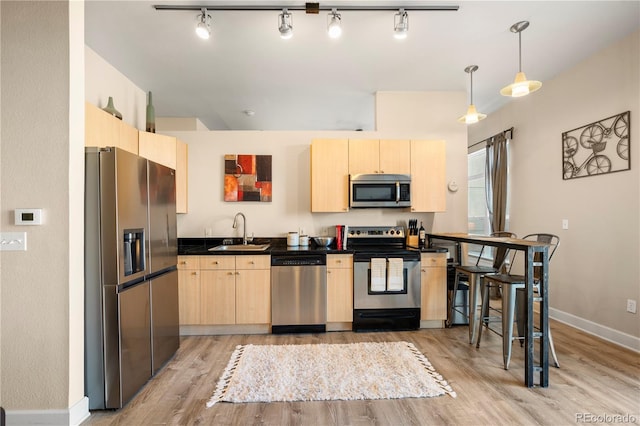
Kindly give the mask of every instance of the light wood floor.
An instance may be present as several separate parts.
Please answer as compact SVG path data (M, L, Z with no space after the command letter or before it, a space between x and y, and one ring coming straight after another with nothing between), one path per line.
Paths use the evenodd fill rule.
M523 350L515 343L510 370L502 369L501 338L493 333L483 334L483 346L479 349L468 343L467 326L455 326L451 329L368 333L336 332L312 335L252 335L184 337L178 352L159 374L151 380L127 406L117 411L95 411L83 425L235 425L257 424L278 425L466 425L572 425L583 423L625 423L623 417L616 420L615 415L627 416L627 423L640 424L640 354L616 346L556 322L551 322L552 330L561 368L550 368L550 386L546 388L526 388L523 384ZM457 399L446 395L442 397L392 400L233 404L220 402L208 410L205 405L213 393L218 379L236 345L249 344L344 343L366 341L401 341L410 341L428 357L432 364L457 392Z

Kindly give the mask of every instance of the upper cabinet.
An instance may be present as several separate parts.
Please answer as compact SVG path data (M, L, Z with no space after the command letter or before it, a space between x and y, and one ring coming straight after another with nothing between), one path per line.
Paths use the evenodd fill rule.
M138 130L99 108L87 102L85 104L85 146L96 147L103 147L114 146L138 155Z
M411 212L446 212L446 143L442 140L429 141L411 140L411 175L412 179L411 194Z
M411 174L411 212L442 212L446 210L446 143L442 140L358 140L336 139L314 139L311 145L311 212L345 212L349 210L349 175L364 173Z
M177 213L188 213L188 145L184 142L176 138L176 209Z
M176 171L176 213L188 213L188 145L174 137L159 134L139 131L139 155L155 162L171 168Z
M139 131L139 155L143 157L170 168L176 170L176 138L172 136L168 136L149 132Z
M349 142L345 139L317 139L312 141L311 148L311 212L348 212L348 186L349 164Z
M188 213L188 145L174 137L159 134L140 131L90 103L85 102L85 146L98 147L117 147L125 150L175 170L176 182L176 213Z
M411 170L411 146L409 140L361 140L351 139L349 142L349 174L353 175L358 174L373 174L377 173L394 174L410 174Z

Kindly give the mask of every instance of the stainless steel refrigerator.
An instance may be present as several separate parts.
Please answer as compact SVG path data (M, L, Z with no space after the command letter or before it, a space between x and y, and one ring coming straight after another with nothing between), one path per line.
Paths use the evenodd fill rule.
M175 187L175 174L173 170L117 148L86 148L85 157L85 391L89 399L89 409L106 409L119 408L128 402L179 348Z

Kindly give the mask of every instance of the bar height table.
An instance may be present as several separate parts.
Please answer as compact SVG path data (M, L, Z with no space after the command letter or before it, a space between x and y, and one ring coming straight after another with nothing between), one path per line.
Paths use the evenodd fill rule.
M436 234L426 234L430 245L433 239L450 241L461 243L479 244L484 245L522 251L525 253L525 275L526 308L525 317L526 321L525 330L525 386L530 387L537 386L534 381L535 373L539 374L538 387L548 387L548 372L549 368L548 349L548 293L549 271L549 256L548 245L540 242L513 238L483 236L460 233L440 233ZM533 310L534 300L534 259L535 253L542 253L542 263L535 265L539 270L539 286L540 306L538 332L534 326L534 315ZM539 364L535 364L535 339L538 339Z

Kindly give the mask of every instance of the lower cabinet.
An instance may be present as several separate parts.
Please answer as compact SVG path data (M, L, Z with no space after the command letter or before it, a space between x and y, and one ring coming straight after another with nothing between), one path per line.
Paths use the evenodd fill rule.
M244 255L242 256L179 256L178 265L179 271L180 325L222 325L245 324L269 324L271 320L270 305L270 255Z
M179 321L180 325L191 324L200 324L200 315L201 275L198 256L178 256L178 281L179 313Z
M422 253L421 258L421 320L446 320L447 314L446 310L447 302L447 257L446 253Z
M353 255L349 254L327 254L327 322L353 322Z

